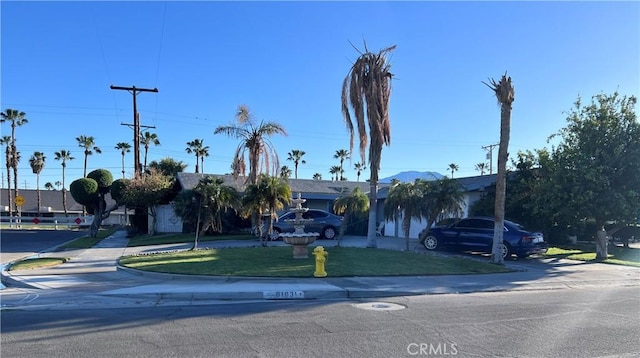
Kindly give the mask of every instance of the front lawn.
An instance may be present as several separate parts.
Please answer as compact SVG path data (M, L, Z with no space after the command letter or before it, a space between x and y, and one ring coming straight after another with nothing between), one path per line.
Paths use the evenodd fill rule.
M8 271L26 270L31 269L36 269L56 266L66 262L70 259L66 258L54 257L49 257L47 258L34 258L22 260L16 262L12 264L8 269Z
M155 245L165 244L186 243L193 243L195 239L195 234L173 234L150 236L145 235L134 237L129 240L128 247ZM199 242L226 240L257 240L253 235L247 234L236 234L234 235L226 235L204 236L199 238Z
M129 256L120 259L120 264L127 267L148 271L179 274L263 277L311 277L315 269L315 259L310 250L309 259L292 259L292 247L257 247L255 248L237 248L209 249L145 255ZM510 272L509 268L464 258L456 258L381 249L348 248L328 248L329 255L325 267L329 277L364 276L481 274Z
M548 251L544 254L547 257L555 257L583 261L595 261L596 254L595 251L595 244L575 244L573 245L566 245L555 247L550 247ZM631 266L640 266L640 249L632 248L626 248L618 246L609 246L608 251L608 259L603 263L617 264Z

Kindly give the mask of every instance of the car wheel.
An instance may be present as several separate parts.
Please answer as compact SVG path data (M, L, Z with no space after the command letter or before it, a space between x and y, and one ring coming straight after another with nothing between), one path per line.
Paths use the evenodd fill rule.
M271 240L280 240L281 238L280 236L281 232L280 228L274 227L273 230L273 235L275 238Z
M428 250L434 250L438 248L439 246L439 242L437 237L432 235L427 235L429 236L426 236L423 242L424 247Z
M331 240L335 239L337 235L336 229L334 227L328 226L329 227L325 227L322 231L321 236L326 239Z
M506 258L510 257L511 253L511 250L509 244L505 242L504 242L500 245L500 249L502 253L502 257L505 258Z

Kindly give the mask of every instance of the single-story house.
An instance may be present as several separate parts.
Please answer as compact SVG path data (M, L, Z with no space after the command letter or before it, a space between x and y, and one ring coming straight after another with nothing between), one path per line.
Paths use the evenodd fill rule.
M294 198L299 192L303 199L307 200L303 205L304 207L332 211L333 201L346 191L350 192L357 187L365 193L369 193L369 182L339 181L303 179L290 179L288 179ZM83 207L74 200L67 190L67 214L66 218L62 205L62 192L58 190L40 190L42 205L38 216L37 203L37 191L33 189L22 189L18 192L25 200L25 204L21 208L21 216L30 220L36 217L45 218L48 222L52 218L58 218L62 220L81 217ZM467 216L470 205L481 197L486 188L495 184L497 174L461 178L457 178L464 189L464 197L463 216ZM193 173L177 173L176 179L179 190L189 190L195 188L201 178L207 175L212 175L223 179L225 184L233 187L242 192L246 186L244 177L235 178L231 175L224 175ZM182 220L175 215L171 204L158 206L157 211L156 232L182 232ZM390 183L379 183L377 216L382 222L384 202L388 194ZM111 213L110 217L104 221L104 225L121 225L126 223L125 212L123 206ZM384 233L388 236L403 236L400 222L386 221L384 227ZM8 221L9 209L7 204L8 198L7 189L0 189L0 214L4 221ZM415 238L426 226L426 221L419 222L414 220L411 225L410 237ZM113 201L107 194L107 206L113 205ZM286 207L282 212L288 211Z

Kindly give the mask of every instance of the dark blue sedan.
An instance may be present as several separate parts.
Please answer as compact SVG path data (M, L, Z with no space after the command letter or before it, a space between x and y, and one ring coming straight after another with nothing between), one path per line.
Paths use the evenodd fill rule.
M420 241L427 250L434 250L446 246L467 251L478 251L490 253L492 249L495 220L490 217L469 217L444 226L437 226L423 231L420 235ZM504 225L503 242L500 247L504 258L516 254L520 259L536 253L546 253L547 247L542 234L525 230L522 225L505 220Z

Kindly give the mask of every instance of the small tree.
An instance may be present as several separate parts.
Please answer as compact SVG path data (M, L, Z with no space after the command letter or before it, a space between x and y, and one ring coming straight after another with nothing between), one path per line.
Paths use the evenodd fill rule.
M635 111L636 97L620 96L617 92L612 95L601 94L593 97L590 105L582 105L580 98L576 101L574 109L567 116L567 126L558 133L560 144L552 152L553 169L551 173L551 182L564 184L557 201L563 204L562 211L582 220L594 220L596 224L596 260L606 260L608 256L606 233L603 228L606 221L636 221L640 212L640 126Z
M196 200L199 204L199 208L205 208L202 219L202 226L199 230L201 235L205 233L207 229L211 228L215 232L222 233L222 214L228 210L239 208L241 201L239 193L232 187L225 185L223 179L210 176L204 176L200 181L193 191Z
M122 198L122 202L127 205L133 207L140 207L145 208L152 221L149 227L149 234L153 236L155 233L156 221L157 217L156 206L165 203L169 202L174 182L173 178L160 174L152 169L148 174L130 180L123 191Z
M365 195L360 188L356 187L350 192L347 190L343 191L342 195L335 200L333 206L334 212L338 215L343 215L344 217L337 240L337 246L340 246L340 241L346 231L347 226L350 225L353 217L364 216L369 209L369 200L366 194Z
M102 221L109 217L110 213L119 207L119 202L114 198L117 202L112 207L107 208L105 196L110 193L113 183L113 179L112 175L108 170L102 169L98 169L89 173L87 177L78 179L71 183L70 188L71 194L75 201L83 205L87 208L87 212L95 216L90 228L90 236L95 238L101 225Z
M160 160L159 162L154 160L149 163L149 168L157 171L166 176L175 177L178 173L182 172L186 169L187 165L182 161L176 161L172 158L168 157Z
M409 237L411 222L413 219L422 220L423 206L424 201L423 198L424 194L421 188L421 182L418 178L414 183L397 182L393 184L389 190L389 194L384 204L384 216L386 220L394 220L400 213L402 218L402 226L405 238L405 249L409 251Z

